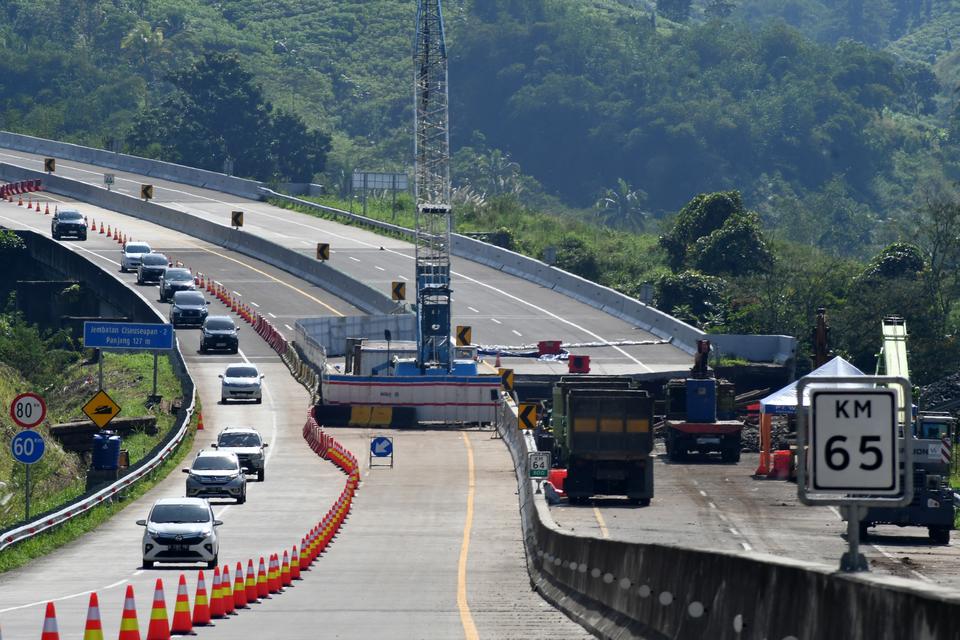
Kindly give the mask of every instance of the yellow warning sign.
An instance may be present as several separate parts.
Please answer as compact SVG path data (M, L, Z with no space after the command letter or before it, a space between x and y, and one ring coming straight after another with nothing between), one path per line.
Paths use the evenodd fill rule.
M466 326L458 325L456 328L456 346L468 346L472 344L472 330L471 326Z
M153 185L149 184L141 184L141 198L144 200L149 200L153 199L154 195L154 189Z
M509 369L499 368L498 372L501 378L501 383L504 390L509 391L513 391L514 387L514 373L513 369Z
M101 429L105 427L110 421L120 413L121 409L106 392L100 390L82 409L85 414Z
M539 405L538 403L520 403L518 415L518 425L520 429L535 429L538 421Z

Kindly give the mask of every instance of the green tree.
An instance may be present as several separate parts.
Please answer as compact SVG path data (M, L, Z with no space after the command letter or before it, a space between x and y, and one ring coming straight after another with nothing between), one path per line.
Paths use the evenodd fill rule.
M628 182L620 177L615 188L607 189L595 205L604 224L620 229L639 231L644 228L648 213L643 210L643 205L647 199L647 194L643 190L633 189Z
M692 0L656 0L657 12L671 20L678 22L685 22L690 18Z
M683 271L676 274L664 274L654 282L656 307L667 313L673 314L700 327L703 319L721 317L725 309L725 281L720 278L693 271Z
M597 281L599 277L599 269L596 255L581 238L573 236L564 236L557 245L555 266L566 271L573 273L589 280Z

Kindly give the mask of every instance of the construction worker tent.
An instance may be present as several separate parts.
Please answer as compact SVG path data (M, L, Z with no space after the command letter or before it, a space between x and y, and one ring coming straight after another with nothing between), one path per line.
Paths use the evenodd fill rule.
M760 461L755 475L768 475L771 470L771 423L773 415L791 415L797 412L797 393L796 388L799 381L795 381L777 391L760 400ZM810 373L805 377L850 377L867 375L856 367L838 355ZM805 391L804 406L809 402L809 388Z

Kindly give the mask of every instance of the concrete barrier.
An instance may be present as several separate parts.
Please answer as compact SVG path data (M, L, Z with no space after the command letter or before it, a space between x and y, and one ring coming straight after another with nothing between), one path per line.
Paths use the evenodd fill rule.
M543 495L535 495L533 482L528 477L527 452L536 449L531 436L517 428L516 406L505 402L498 414L498 429L510 451L517 476L522 527L531 582L544 597L600 637L693 640L762 640L840 638L847 640L937 640L956 637L960 616L960 594L919 582L867 574L838 574L828 567L771 556L705 551L661 544L628 543L576 534L556 526Z
M395 310L397 304L383 293L310 256L282 246L238 229L208 221L194 215L151 202L144 201L116 192L111 192L96 186L7 164L0 162L0 180L15 181L42 178L44 189L157 224L266 262L320 287L355 306L363 312L388 314Z
M121 171L130 172L223 192L249 199L261 199L260 187L262 183L206 170L88 147L55 141L0 130L0 147L56 158L91 164Z
M186 436L195 406L195 386L178 345L170 356L174 371L182 385L185 408L181 410L174 425L163 440L139 462L127 470L121 478L102 489L87 493L65 505L34 517L30 522L19 523L0 533L0 550L58 526L98 505L118 498L132 486L155 471L177 448ZM53 241L30 231L17 231L32 255L49 267L83 277L86 284L100 295L113 295L110 304L133 321L162 323L166 321L140 293L128 287L113 273L109 272Z
M391 315L307 318L296 321L295 325L298 336L308 337L314 342L321 346L325 355L322 359L314 361L315 366L320 367L326 356L342 356L345 352L347 337L370 337L383 336L385 330L390 330L393 341L416 341L416 318L413 314Z

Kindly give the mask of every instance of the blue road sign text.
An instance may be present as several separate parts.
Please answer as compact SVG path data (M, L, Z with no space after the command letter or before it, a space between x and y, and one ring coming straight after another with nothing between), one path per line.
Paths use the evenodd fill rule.
M172 349L174 333L172 325L168 324L146 324L106 322L86 321L84 325L84 347L89 348L158 350Z

